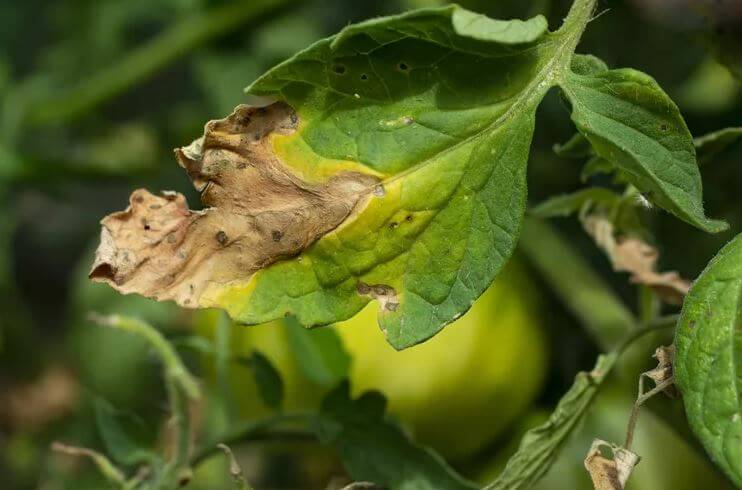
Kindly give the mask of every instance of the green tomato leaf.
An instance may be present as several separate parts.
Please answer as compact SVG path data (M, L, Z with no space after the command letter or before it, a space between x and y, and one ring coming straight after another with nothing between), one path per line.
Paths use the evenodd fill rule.
M420 447L410 442L399 427L384 419L386 399L378 392L366 392L355 400L350 398L349 384L345 382L329 393L323 402L315 430L321 442L332 445L336 448L351 478L357 481L367 481L392 490L403 489L432 490L460 490L476 488L456 474L442 458L428 449Z
M627 180L648 196L650 200L689 223L709 232L717 232L727 228L725 223L708 219L703 212L702 186L692 138L676 106L651 77L636 70L626 69L593 72L581 68L578 72L572 71L559 83L572 104L572 118L580 132L589 140L597 155L613 164Z
M253 351L249 357L240 360L240 362L249 367L252 372L260 395L265 404L270 407L276 409L280 408L282 404L284 395L284 388L283 381L280 374L267 357L258 351Z
M297 322L295 318L286 318L289 345L297 361L299 367L307 378L319 385L327 387L334 386L341 380L347 377L349 371L351 359L334 329L306 329Z
M548 23L544 16L539 15L525 21L516 19L510 20L500 20L492 19L484 15L475 13L462 8L455 8L451 17L453 28L457 34L480 40L505 44L516 44L533 42L545 34L548 28Z
M591 11L591 3L581 1L562 30L548 34L542 16L525 21L495 21L454 6L421 10L352 25L333 37L320 41L265 74L247 89L250 94L280 101L261 108L241 106L228 118L207 124L204 137L175 152L210 209L202 213L190 212L182 195L155 196L141 189L132 195L130 209L103 220L102 244L90 276L122 290L175 301L184 306L223 307L239 322L255 324L293 314L303 326L330 324L351 317L372 300L379 302L379 322L392 346L400 349L422 342L465 312L492 281L513 252L524 215L526 192L526 167L537 105L567 64Z
M677 351L674 367L676 382L682 393L689 424L711 457L735 484L742 487L742 367L742 274L742 235L738 235L717 254L693 285L685 301L676 332L675 343Z
M541 218L560 217L565 217L578 212L586 206L598 206L608 208L616 208L621 204L622 197L613 191L603 188L592 187L580 190L570 194L559 195L542 202L530 209L530 213L534 216Z
M699 163L703 164L711 160L715 157L728 149L742 140L742 127L729 127L695 138L694 143L696 150Z
M546 422L528 431L523 437L517 452L509 459L505 468L495 481L485 487L488 490L515 490L531 488L539 479L543 477L556 460L560 451L570 435L575 429L594 400L600 386L615 364L617 353L599 356L594 368L590 373L582 372L577 375L574 383L568 392L562 397L554 411Z
M598 174L609 174L615 171L615 167L610 162L600 157L596 156L589 159L585 164L582 169L580 176L582 182L587 182L592 177ZM615 180L620 181L620 176L617 175Z
M603 72L608 71L609 69L606 63L596 56L583 54L574 54L570 67L571 71L579 75L592 75Z
M221 307L240 323L257 324L294 314L303 326L326 325L350 318L372 300L378 304L380 325L390 343L398 350L424 341L467 311L492 281L513 252L523 220L526 195L526 168L537 106L548 90L559 83L580 102L592 78L612 75L596 57L572 54L594 9L594 0L576 0L561 29L549 33L541 16L525 21L495 21L454 6L426 9L351 25L335 36L319 41L266 73L246 89L269 105L261 107L241 105L225 119L208 122L202 137L175 152L178 160L200 192L205 210L190 212L183 196L172 192L159 197L139 189L131 195L129 209L104 218L100 245L90 276L125 293L138 293L161 300L174 300L184 307ZM700 185L692 152L678 156L682 169L693 164L696 174L681 176L692 191L688 196L670 188L667 200L681 216L701 220ZM685 127L675 109L673 122ZM652 170L669 162L647 163Z
M577 133L564 143L554 145L553 150L557 155L564 158L579 159L591 156L593 153L592 148L588 140L580 133Z

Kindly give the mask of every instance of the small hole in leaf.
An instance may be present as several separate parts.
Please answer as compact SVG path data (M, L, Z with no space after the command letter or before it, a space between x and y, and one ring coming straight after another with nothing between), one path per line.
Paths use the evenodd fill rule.
M407 222L412 222L413 220L413 215L409 214L410 215L407 215L405 219L406 219Z
M367 81L368 79L368 75L364 73L362 75L361 73L360 79L363 81Z
M336 73L338 75L344 75L346 72L346 68L344 65L340 64L336 64L332 68L335 74Z
M393 230L397 228L398 227L398 223L396 222L392 222L389 224L389 228Z
M406 71L410 68L409 67L405 62L400 61L397 66L397 68L401 71Z

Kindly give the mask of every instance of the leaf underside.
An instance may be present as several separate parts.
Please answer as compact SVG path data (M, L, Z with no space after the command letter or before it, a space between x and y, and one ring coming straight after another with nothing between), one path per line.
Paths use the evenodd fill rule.
M380 325L390 343L399 350L425 340L465 312L492 281L513 252L523 219L526 197L526 167L538 104L550 87L558 84L580 102L587 73L606 69L596 57L580 56L576 74L568 74L572 53L591 12L579 9L568 18L578 19L552 34L541 16L525 21L497 21L454 6L421 10L349 26L334 37L321 40L265 74L246 90L251 94L278 101L265 107L239 106L230 117L207 123L203 137L175 151L179 162L201 193L206 210L189 211L181 194L158 196L135 190L128 210L104 218L100 247L90 276L126 293L137 293L189 307L222 307L239 323L256 324L292 314L305 326L330 324L349 318L374 299L378 304ZM676 181L689 192L658 198L668 209L690 221L710 229L700 202L700 184L692 152L683 156ZM620 127L594 132L606 141L627 145ZM683 144L687 131L675 108L671 130ZM655 149L651 134L641 141ZM646 159L639 159L638 167L650 165Z
M701 441L711 457L737 486L742 486L742 235L739 235L720 251L693 285L685 301L676 332L675 343L677 349L674 367L676 382L682 393L689 424Z

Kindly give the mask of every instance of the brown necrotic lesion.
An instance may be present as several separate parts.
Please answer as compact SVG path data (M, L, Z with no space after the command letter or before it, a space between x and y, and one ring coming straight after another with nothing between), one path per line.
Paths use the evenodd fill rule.
M273 134L290 134L297 130L299 119L291 107L279 102L263 108L241 105L227 118L207 122L203 136L187 146L174 150L177 160L201 194L204 210L190 211L183 195L171 191L156 195L142 189L132 192L128 209L108 215L102 221L101 240L90 275L93 280L107 283L122 293L136 293L161 300L174 300L184 306L197 306L202 292L210 284L223 284L246 280L258 270L278 260L295 256L344 221L358 203L378 181L375 177L357 172L340 172L321 184L306 182L275 155L269 137Z

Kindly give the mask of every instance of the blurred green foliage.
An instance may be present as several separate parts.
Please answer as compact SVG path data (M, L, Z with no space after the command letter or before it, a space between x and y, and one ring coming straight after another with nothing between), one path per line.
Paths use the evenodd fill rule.
M229 324L209 343L192 341L194 316L171 305L118 294L105 286L88 283L86 275L101 216L122 207L131 188L174 189L187 194L193 207L199 199L172 158L171 149L193 140L207 120L223 116L245 99L241 89L270 66L352 21L445 2L433 0L328 1L230 0L28 0L0 2L0 379L0 472L3 489L98 489L106 486L90 465L51 454L47 445L57 439L102 450L128 444L149 448L162 443L161 427L167 421L165 388L154 357L143 340L120 331L93 327L86 319L88 311L134 315L162 328L197 375L242 369L246 378L250 372L228 360ZM678 104L694 136L726 127L742 125L741 83L724 66L739 44L726 33L742 32L742 13L704 9L708 2L604 0L578 51L595 53L613 67L631 66L651 74ZM729 233L706 235L663 213L643 211L661 254L661 268L677 270L685 277L696 277L710 257L742 227L739 187L742 182L742 145L738 140L701 167L708 214L730 222ZM541 421L571 384L576 371L591 367L599 348L581 326L585 319L571 312L546 280L539 283L552 353L549 378L532 413L471 461L457 462L457 469L472 478L492 475L515 449L521 432ZM727 485L688 438L678 407L657 401L657 412L639 424L639 447L645 457L632 488L697 488L695 481L714 482L713 489ZM253 443L232 447L255 488L326 488L330 479L345 476L337 452L289 432L285 438L257 438ZM552 151L553 143L565 141L575 132L562 99L551 93L541 106L529 168L530 199L534 203L581 188L581 161L558 158ZM649 368L641 361L618 377L596 407L588 423L544 481L544 488L583 488L588 480L580 467L587 437L619 438L634 384L631 373ZM329 387L347 371L349 360L329 334L300 331L291 336L297 362L314 385ZM499 19L544 13L554 29L567 11L567 0L466 0L458 3ZM10 399L57 368L71 372L79 391L53 398L46 390L29 399L46 409L44 416L22 422L12 412ZM573 247L630 306L637 307L636 293L623 276L612 274L608 262L571 219L556 222ZM207 387L204 403L195 409L205 439L214 439L236 425L228 382ZM197 469L192 488L226 488L230 478L224 458L216 454ZM111 455L128 469L135 461L113 449ZM639 359L646 359L653 345L645 345ZM590 181L611 185L596 174ZM722 46L713 39L724 34Z

